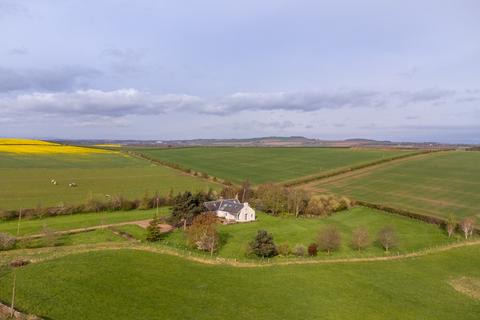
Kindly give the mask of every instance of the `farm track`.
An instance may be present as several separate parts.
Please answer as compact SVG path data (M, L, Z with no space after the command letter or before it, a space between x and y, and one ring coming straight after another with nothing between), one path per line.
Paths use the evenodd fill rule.
M113 227L128 225L136 225L141 227L146 228L152 219L146 219L144 220L131 221L116 223L99 225L97 226L88 227L72 229L60 231L55 232L55 235L63 235L81 233L86 232ZM19 237L17 238L21 240L26 239L32 239L44 237L45 235L44 233L29 235ZM167 224L159 224L162 233L168 232L172 230L171 226Z
M396 166L400 165L403 163L415 160L428 158L437 156L439 154L445 154L451 151L439 151L428 153L422 153L414 154L408 157L402 157L397 159L393 159L390 161L377 164L363 168L351 170L351 171L339 173L339 174L307 182L303 184L298 184L294 187L301 187L311 191L326 191L317 185L321 184L319 183L325 184L329 183L333 183L347 179L352 178L360 177L368 174L373 171L387 167Z
M299 259L288 261L272 262L268 260L262 263L256 262L241 262L236 259L212 258L195 256L171 248L145 245L132 242L120 243L107 243L91 245L84 245L64 247L47 247L35 249L22 249L9 251L0 253L0 264L6 264L16 259L21 259L30 260L31 263L38 263L55 259L74 254L102 251L105 250L135 250L176 256L194 262L209 265L223 265L241 268L251 268L290 265L310 265L354 263L387 261L400 260L421 257L452 250L459 248L480 245L480 240L464 241L457 243L423 250L405 254L384 256L352 258L344 258L307 260Z

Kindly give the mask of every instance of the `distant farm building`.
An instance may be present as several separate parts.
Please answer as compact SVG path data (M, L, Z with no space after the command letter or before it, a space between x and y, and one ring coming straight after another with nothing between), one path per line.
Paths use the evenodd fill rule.
M229 221L244 222L255 221L255 210L250 207L248 203L240 203L238 199L221 199L216 201L205 202L204 205L208 211L216 213L217 217L223 218Z

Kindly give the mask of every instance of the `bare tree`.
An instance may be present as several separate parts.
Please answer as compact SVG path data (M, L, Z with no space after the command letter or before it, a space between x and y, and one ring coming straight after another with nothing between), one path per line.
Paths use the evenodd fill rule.
M461 221L460 226L462 230L464 233L465 239L468 239L471 235L472 237L473 233L475 226L475 217L466 217Z
M340 246L341 242L341 237L340 233L336 227L334 226L329 226L324 229L325 230L320 231L317 237L317 243L320 250L325 251L330 254L330 252L338 250Z
M298 217L300 214L304 212L308 204L309 196L310 198L308 191L298 188L290 188L288 189L287 190L287 203L288 211L291 213L295 214L295 217Z
M450 214L446 222L446 229L449 237L451 237L455 231L455 230L457 226L457 221L455 216L451 214Z
M385 226L379 231L378 236L378 240L387 253L388 252L390 248L396 246L398 242L396 233L392 226Z
M369 233L367 229L364 227L358 227L353 231L352 236L351 244L354 249L359 250L365 249L370 243Z

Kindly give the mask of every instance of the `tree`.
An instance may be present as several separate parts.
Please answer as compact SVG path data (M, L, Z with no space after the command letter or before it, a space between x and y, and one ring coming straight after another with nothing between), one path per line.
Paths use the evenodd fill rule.
M244 202L249 202L249 200L253 198L255 194L249 179L246 179L246 180L242 182L239 192L240 201L243 203Z
M308 204L309 198L309 194L306 190L298 188L288 188L286 194L287 192L287 208L289 213L293 213L297 218L301 214L303 214Z
M324 229L325 230L320 231L317 237L317 243L320 250L325 251L328 253L335 251L340 247L341 241L341 236L339 232L335 226L329 226Z
M395 247L396 246L398 242L396 233L392 226L385 226L379 231L378 236L378 240L379 242L385 250L387 253L391 247Z
M311 243L308 247L307 252L308 250L308 255L311 256L317 256L318 250L318 245L315 243Z
M345 197L338 198L332 195L318 195L311 197L305 210L306 215L323 216L332 214L332 213L350 208L353 204L351 200Z
M270 213L273 215L277 215L281 212L286 208L286 195L285 188L279 185L273 184L265 184L258 187L257 192L257 206L265 211Z
M172 224L178 225L184 222L186 225L190 225L195 217L205 211L204 202L216 200L214 198L213 192L206 193L204 192L200 192L193 194L190 192L185 192L182 194L180 194L175 197L171 215L169 219Z
M51 246L52 247L57 245L58 237L59 237L55 230L50 228L45 225L43 227L43 232L46 243L47 246Z
M251 249L254 254L260 257L272 257L278 255L277 249L275 245L273 240L273 236L265 230L259 230L254 240L250 244Z
M278 254L282 256L288 256L290 253L290 247L288 243L282 243L284 244L280 244L277 248Z
M150 221L148 226L147 229L147 235L146 240L150 242L155 242L160 240L162 236L161 231L159 226L160 222L160 221L157 216L153 216L155 217Z
M220 242L219 235L216 228L217 223L217 219L215 215L211 213L204 213L206 214L201 214L195 217L190 227L188 228L186 233L188 241L190 245L195 247L199 250L206 251L210 252L211 254L218 249Z
M457 226L457 221L455 216L451 214L450 214L446 222L446 229L449 237L451 237L455 231L455 230Z
M295 256L302 257L305 255L305 246L300 244L298 244L294 247L293 252L293 253Z
M475 226L475 217L466 217L461 221L460 226L462 230L464 233L465 239L468 239L471 235L472 237L473 233Z
M364 227L358 227L353 231L352 236L351 244L354 249L359 250L365 249L370 243L369 235L368 230Z

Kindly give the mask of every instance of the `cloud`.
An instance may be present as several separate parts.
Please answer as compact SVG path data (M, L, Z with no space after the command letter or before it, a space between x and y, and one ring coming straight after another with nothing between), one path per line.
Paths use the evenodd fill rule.
M7 17L11 15L26 15L28 14L28 10L23 6L17 3L5 1L1 1L3 2L0 2L0 19Z
M428 88L424 89L415 91L398 91L391 94L392 98L397 98L402 105L406 105L415 103L428 102L433 102L437 103L446 99L452 97L457 93L455 90L434 88Z
M97 77L101 74L99 71L90 68L78 67L73 67L62 67L54 70L38 69L29 69L17 70L0 67L0 92L23 91L35 90L42 91L62 91L78 87L83 82L89 79Z
M15 56L28 55L29 53L29 52L26 48L20 47L18 48L14 48L8 51L9 54Z
M142 69L142 61L145 55L144 49L143 51L131 49L126 49L110 48L103 51L100 56L102 58L106 58L109 62L111 69L115 72L119 74L123 74L130 75L139 73Z
M190 109L199 107L202 103L201 99L195 96L170 94L162 95L156 95L139 91L134 89L122 89L113 91L89 90L79 90L74 92L56 93L37 93L20 95L13 98L5 98L0 100L0 107L3 111L12 114L28 114L33 113L43 115L49 115L70 117L75 116L95 116L115 118L131 115L146 115L157 114L172 110Z

